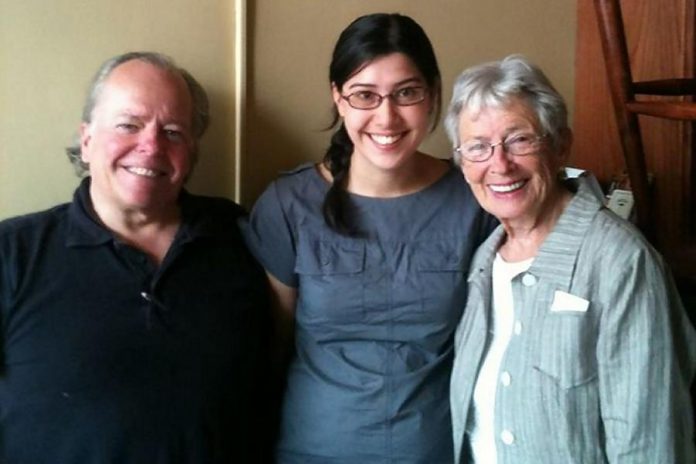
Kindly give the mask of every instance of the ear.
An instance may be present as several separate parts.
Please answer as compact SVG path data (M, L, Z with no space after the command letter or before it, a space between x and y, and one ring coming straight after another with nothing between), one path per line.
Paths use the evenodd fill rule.
M344 108L343 103L344 101L341 95L340 91L337 87L335 83L332 82L331 86L332 94L332 98L338 112L341 117L344 117Z
M79 131L80 135L80 139L81 157L83 162L88 163L89 161L89 148L91 141L91 128L89 123L85 122L81 123Z

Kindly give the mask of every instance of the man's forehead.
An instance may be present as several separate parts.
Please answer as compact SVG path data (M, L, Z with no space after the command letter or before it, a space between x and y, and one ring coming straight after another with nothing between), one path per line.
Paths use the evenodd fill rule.
M145 111L147 106L155 104L164 107L168 107L173 111L186 110L187 119L193 103L191 96L185 81L182 76L174 71L162 68L150 63L139 60L131 60L116 67L105 80L94 109L98 111L105 107L115 105L111 110L120 113L128 112L135 114ZM121 108L120 105L128 102L128 108Z
M105 81L105 86L130 85L160 85L164 83L177 86L181 89L187 89L186 82L180 74L170 69L166 69L151 63L141 60L134 59L121 64L114 68Z

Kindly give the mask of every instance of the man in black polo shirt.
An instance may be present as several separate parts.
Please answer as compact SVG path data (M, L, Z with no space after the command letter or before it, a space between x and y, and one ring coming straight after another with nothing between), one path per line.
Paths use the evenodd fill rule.
M245 248L236 223L243 210L229 200L191 195L182 189L195 163L197 144L208 124L208 102L204 91L191 75L166 57L155 53L131 53L108 60L96 75L84 109L78 145L67 150L77 168L88 172L69 204L0 222L0 462L9 464L198 463L259 462L257 426L263 416L259 404L265 360L267 317L264 276Z

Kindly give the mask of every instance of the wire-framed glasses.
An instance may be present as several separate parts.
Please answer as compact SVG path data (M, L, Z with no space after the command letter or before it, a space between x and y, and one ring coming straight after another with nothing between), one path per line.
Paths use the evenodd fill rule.
M415 105L425 100L428 93L428 89L424 87L416 86L404 87L396 90L388 94L382 95L369 90L359 90L347 95L341 95L341 98L347 101L349 105L353 108L361 110L368 110L378 108L385 98L390 98L393 103L399 106L408 106Z
M537 153L548 134L538 135L532 133L522 133L518 134L514 134L497 143L493 144L489 142L475 139L464 142L454 150L468 161L475 162L484 162L488 160L492 157L495 147L501 146L505 153L515 156L525 156Z

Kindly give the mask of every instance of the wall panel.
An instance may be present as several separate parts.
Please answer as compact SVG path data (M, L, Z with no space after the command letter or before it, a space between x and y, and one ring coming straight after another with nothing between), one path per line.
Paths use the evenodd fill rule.
M70 199L77 182L63 150L79 127L81 109L87 85L97 67L109 56L132 50L155 50L169 54L181 65L187 68L202 82L211 95L213 124L201 147L201 160L190 186L195 191L232 197L234 193L234 59L234 0L149 0L145 2L134 0L107 1L61 0L0 0L0 144L0 218L45 208Z

